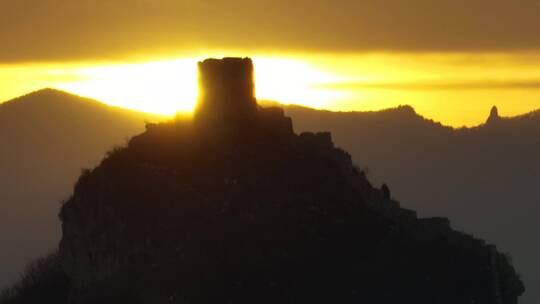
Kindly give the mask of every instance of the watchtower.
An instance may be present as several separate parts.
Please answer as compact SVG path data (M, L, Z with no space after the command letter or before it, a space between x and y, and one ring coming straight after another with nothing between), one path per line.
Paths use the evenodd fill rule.
M227 125L236 124L256 119L257 111L257 106L254 89L253 64L250 58L224 58L222 59L207 59L198 63L199 83L199 97L197 106L195 112L195 120L206 125Z

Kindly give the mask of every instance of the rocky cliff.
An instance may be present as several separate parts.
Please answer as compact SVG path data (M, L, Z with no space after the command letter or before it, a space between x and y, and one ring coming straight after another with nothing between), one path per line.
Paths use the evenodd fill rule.
M81 175L69 200L64 204L60 213L63 235L59 250L63 268L71 281L70 301L74 303L114 302L149 303L495 303L515 303L524 289L508 260L493 247L471 236L453 230L445 218L418 219L414 211L400 208L387 187L383 191L372 186L345 151L335 147L329 133L293 133L291 120L279 109L256 108L238 116L238 109L250 109L252 100L249 92L236 93L239 88L251 88L252 66L249 60L226 59L211 61L213 77L201 76L204 100L194 122L174 122L148 125L146 132L131 139L126 147L111 152L98 167ZM232 70L237 72L238 87L218 74ZM237 99L222 96L231 92L231 96L249 96ZM211 110L216 104L220 107L218 112Z

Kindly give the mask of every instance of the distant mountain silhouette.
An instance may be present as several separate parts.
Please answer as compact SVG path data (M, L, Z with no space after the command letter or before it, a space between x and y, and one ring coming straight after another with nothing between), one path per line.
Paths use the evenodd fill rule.
M91 168L114 146L124 143L128 137L144 130L144 119L154 119L151 115L110 107L96 101L50 89L46 89L0 104L0 241L3 245L0 255L0 286L11 283L29 260L54 249L60 237L60 226L57 216L60 201L68 197L70 189L83 168Z
M502 123L496 127L484 125L475 128L454 130L420 116L409 106L375 112L337 112L321 111L295 106L284 107L287 114L293 118L296 131L331 131L336 145L347 150L362 169L368 169L368 177L376 184L388 183L392 191L392 197L400 200L404 206L417 210L421 216L449 216L454 227L468 231L497 244L501 250L510 252L519 271L523 274L528 287L522 303L537 304L540 283L539 246L534 240L534 234L539 228L536 218L538 214L538 195L536 191L540 165L539 155L540 111L512 118L501 118ZM35 124L39 140L43 142L57 142L58 149L84 147L72 155L83 153L81 157L66 163L57 153L40 152L46 145L30 145L10 151L25 151L19 154L0 148L0 153L9 154L11 158L0 157L2 168L13 161L23 168L23 163L33 163L25 170L19 170L18 182L10 183L4 170L0 170L2 206L0 233L3 242L13 245L0 252L0 282L5 283L12 280L24 262L53 248L60 236L56 215L59 201L66 198L81 168L93 167L106 151L143 129L144 114L114 109L70 95L53 91L43 91L35 96L45 94L64 101L65 106L93 122L102 121L104 115L115 128L100 128L101 123L86 123L95 127L93 136L85 136L89 131L86 127L70 128L73 136L60 135L68 132L62 126L79 120L70 118L63 114L67 111L38 110L40 102L25 102L29 96L12 101L11 107L18 103L41 122ZM35 130L24 133L3 131L7 126L24 124L16 114L3 115L6 103L0 106L0 133L3 142L10 138L13 148L21 144L12 137L14 133L21 139L34 136ZM40 171L53 173L33 179ZM58 126L54 128L54 121L68 121ZM103 139L111 135L109 144Z

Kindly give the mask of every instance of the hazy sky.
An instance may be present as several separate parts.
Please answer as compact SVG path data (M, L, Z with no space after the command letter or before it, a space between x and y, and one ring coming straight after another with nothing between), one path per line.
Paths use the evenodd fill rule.
M475 52L512 51L537 51L540 47L540 1L532 0L306 0L299 1L251 0L78 0L2 0L0 6L0 60L7 62L20 61L63 60L117 57L140 52L173 51L196 48L226 49L237 48L319 52L324 51L471 51Z
M297 100L301 96L295 95L287 101L341 110L375 109L407 103L419 108L423 114L453 125L477 123L483 119L491 104L501 104L502 113L515 114L540 107L540 33L540 0L303 0L299 1L241 0L226 1L206 0L0 0L0 101L40 86L52 86L76 88L82 86L81 79L97 81L95 73L92 80L80 70L93 66L107 67L170 60L199 58L216 54L251 56L301 61L309 65L311 70L325 76L308 84L313 90L306 98L326 93L324 101ZM477 113L466 119L459 117L464 103ZM90 94L104 98L123 95L108 84L109 94ZM452 115L434 112L442 101ZM285 90L279 94L266 94L262 97L284 97ZM265 84L261 86L279 91L278 87ZM129 106L129 100L115 103Z

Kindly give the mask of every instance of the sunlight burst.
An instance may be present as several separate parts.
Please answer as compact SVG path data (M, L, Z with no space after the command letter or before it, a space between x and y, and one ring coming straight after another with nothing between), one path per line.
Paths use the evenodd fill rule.
M59 88L106 102L110 104L156 114L172 114L178 111L190 111L194 108L197 92L195 65L192 60L177 60L135 64L93 67L80 69L77 73L81 75L81 79L59 85Z
M146 63L88 67L75 70L75 80L58 84L57 88L65 90L104 101L110 104L156 114L173 114L177 112L189 112L194 109L197 98L197 70L196 63L203 58L193 58L189 59L158 61ZM320 88L321 83L338 81L338 77L326 73L298 60L267 57L258 57L254 59L255 70L256 92L258 99L277 101L284 103L298 103L317 108L323 107L329 102L340 97L339 91Z

